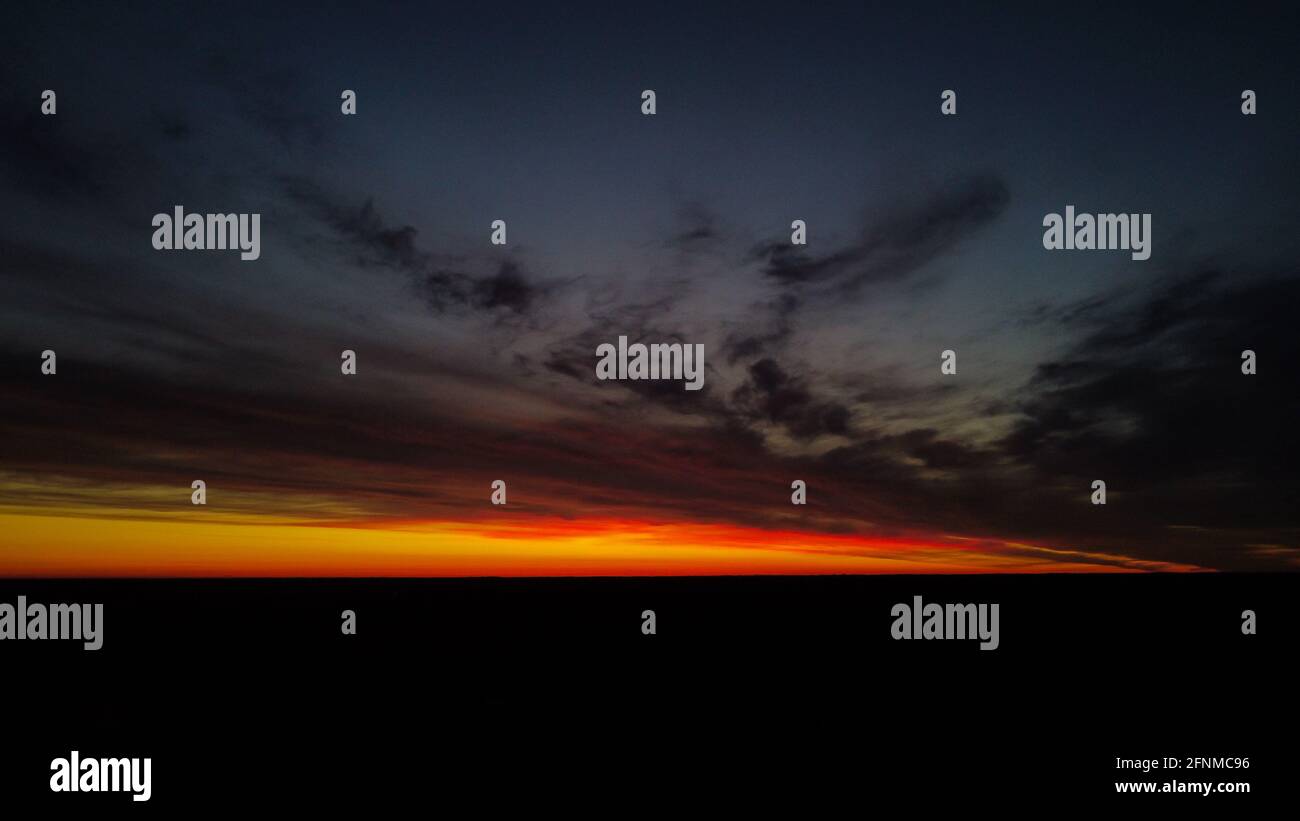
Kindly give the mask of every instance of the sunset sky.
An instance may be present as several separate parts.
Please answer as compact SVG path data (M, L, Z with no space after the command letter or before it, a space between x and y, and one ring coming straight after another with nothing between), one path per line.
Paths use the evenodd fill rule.
M199 12L180 6L6 10L0 38L0 575L400 576L1294 570L1300 567L1299 439L1300 165L1295 32L1210 10L1008 13L776 5L729 13L694 8L372 6L353 16L255 7ZM1043 250L1042 217L1070 205L1081 211L1152 213L1153 256ZM179 205L192 212L261 213L261 259L242 263L237 252L153 251L151 217ZM705 345L705 387L595 379L596 349L618 338ZM958 116L941 117L939 93L957 90ZM808 246L789 246L793 219L807 221ZM340 114L341 90L357 90L358 115ZM1259 114L1239 113L1243 88L1258 92ZM790 504L792 480L808 482L808 505ZM58 115L39 114L45 88L58 92ZM340 374L342 350L357 351L358 375ZM940 375L942 350L957 351L958 374ZM494 479L508 482L508 505L489 503ZM58 375L40 374L42 350L58 353ZM495 219L508 223L506 247L488 243ZM658 113L641 115L641 90L657 91ZM1107 505L1090 504L1092 480L1107 481ZM207 482L207 505L190 504L192 480ZM1245 348L1258 353L1257 375L1239 370Z

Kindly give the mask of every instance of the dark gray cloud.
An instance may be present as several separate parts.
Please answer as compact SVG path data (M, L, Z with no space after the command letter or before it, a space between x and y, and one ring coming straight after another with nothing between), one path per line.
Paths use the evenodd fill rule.
M381 217L371 197L355 207L345 205L315 182L301 177L284 177L281 181L287 196L332 232L339 250L351 264L361 268L385 268L402 272L410 277L416 290L432 310L439 313L456 308L471 308L490 312L500 309L518 315L529 314L536 302L552 288L531 280L518 262L511 259L496 261L494 274L476 275L462 269L470 261L466 255L439 254L424 250L418 244L418 230L412 225L391 225Z
M794 246L786 242L764 243L753 250L753 255L764 261L763 274L780 284L833 286L842 291L852 292L865 285L900 280L951 249L960 241L991 222L1003 212L1010 200L1008 186L995 176L977 176L959 180L935 192L916 204L905 204L872 220L858 241L846 247L821 255L810 254L806 246Z
M848 435L850 431L851 410L843 404L817 399L804 380L790 375L773 359L761 359L748 368L748 381L734 391L732 399L739 412L753 419L765 420L782 426L793 436L800 439L811 439L821 435Z
M765 242L751 250L749 260L760 262L762 275L781 289L775 297L757 304L741 330L731 332L724 341L723 352L730 363L773 355L790 339L799 313L811 304L815 307L824 299L838 300L854 297L864 286L903 282L916 274L926 265L953 251L958 243L991 223L1004 211L1011 198L1006 183L990 174L956 180L912 203L903 202L882 213L873 214L857 242L821 255L782 241Z
M677 229L665 242L665 247L684 252L695 251L710 247L723 237L717 215L702 203L694 202L681 206L677 212Z
M743 329L730 332L723 341L723 353L729 364L735 364L739 361L752 359L778 348L791 338L794 330L793 319L803 303L796 295L786 292L753 307L751 316L746 319Z
M472 294L473 303L485 309L505 308L517 314L525 314L531 309L540 292L537 286L530 282L516 262L508 260L502 263L494 275L476 280L473 285Z
M1300 302L1300 282L1293 275L1236 279L1218 271L1204 271L1171 280L1137 305L1106 314L1097 306L1067 315L1069 324L1085 323L1093 329L1066 356L1041 364L1018 407L1024 418L1001 444L1007 455L1047 475L1109 479L1110 486L1132 495L1152 518L1192 519L1224 526L1271 520L1278 524L1295 519L1297 439L1290 432L1300 411L1300 384L1277 369L1300 358L1300 342L1287 326ZM1261 364L1257 376L1242 375L1241 351L1255 350Z

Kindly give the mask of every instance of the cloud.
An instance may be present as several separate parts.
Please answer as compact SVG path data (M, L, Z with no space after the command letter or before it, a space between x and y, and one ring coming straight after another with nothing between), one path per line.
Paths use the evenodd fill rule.
M734 402L749 418L765 420L782 426L793 436L800 439L811 439L823 435L848 436L851 413L850 408L838 403L816 399L804 380L792 377L771 359L762 359L749 367L749 380L733 393Z
M517 314L527 313L540 293L539 289L525 277L519 265L513 261L504 261L494 275L474 281L472 292L473 302L482 308L490 310L499 307L504 307Z
M763 275L780 284L790 286L835 286L839 291L852 292L865 285L901 280L953 248L957 243L990 223L1004 211L1010 199L1006 184L994 176L977 176L960 180L932 193L918 203L900 205L872 220L856 243L820 256L808 253L805 246L794 246L784 242L765 243L754 249L753 255L764 262Z
M664 247L682 252L698 251L712 246L722 239L722 233L717 215L701 203L693 202L684 205L677 210L677 229L664 243Z
M817 256L805 247L776 241L760 244L749 251L747 262L759 262L762 278L779 288L778 295L757 304L742 323L744 330L731 332L723 341L723 352L730 363L767 357L780 349L792 336L798 315L805 309L820 307L825 300L839 301L854 297L864 286L903 282L933 261L954 250L958 243L993 222L1005 209L1011 197L1005 183L996 176L984 175L959 179L912 202L899 203L869 219L856 243Z
M402 272L409 276L416 290L434 312L442 313L462 306L492 313L499 309L515 315L526 315L552 287L530 280L519 262L509 259L497 262L495 273L475 276L462 268L469 261L465 255L427 252L418 245L418 230L412 225L391 225L380 216L372 197L355 207L344 205L315 182L301 177L286 176L281 181L286 194L333 233L348 262L362 268L385 268Z
M739 361L758 357L779 347L792 337L794 330L793 318L803 303L796 295L786 292L770 300L752 307L754 315L747 317L743 324L744 330L729 333L723 343L723 352L729 364L735 364Z
M1296 451L1289 432L1300 409L1300 388L1295 380L1278 378L1277 366L1300 359L1300 344L1286 326L1300 298L1300 282L1296 278L1200 271L1168 281L1131 309L1097 302L1085 312L1067 314L1066 324L1090 326L1090 332L1065 355L1039 366L1018 409L1024 416L1002 444L1008 455L1047 474L1109 479L1110 485L1139 496L1149 513L1231 526L1270 519L1279 525L1294 517ZM1254 349L1261 362L1259 375L1241 374L1241 352Z

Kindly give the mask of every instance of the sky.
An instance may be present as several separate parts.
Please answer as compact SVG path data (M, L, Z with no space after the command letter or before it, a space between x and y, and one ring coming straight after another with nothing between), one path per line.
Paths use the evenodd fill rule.
M0 575L528 575L1296 570L1300 554L1296 438L1300 233L1296 26L1260 8L1000 7L670 4L621 8L585 4L397 5L335 10L260 3L200 11L176 5L6 7L0 32L0 534ZM596 347L618 338L704 345L706 387L595 379ZM1042 218L1065 210L1152 214L1152 256L1043 249ZM151 217L174 209L261 214L261 254L153 250ZM57 91L57 115L40 114L41 90ZM942 90L957 91L957 116L940 114ZM340 113L341 90L357 91L357 115ZM789 244L794 219L807 222L807 246ZM1241 114L1241 90L1257 92L1258 114ZM191 505L192 480L207 482L207 505ZM342 350L357 352L357 375L340 373ZM490 504L493 480L507 482L508 504ZM793 480L807 482L808 504L790 504ZM40 373L43 350L57 351L57 375ZM506 246L488 241L496 219L508 223ZM941 351L956 351L957 374L940 373ZM1257 352L1258 373L1241 374L1244 349ZM641 114L642 90L656 91L656 114ZM1106 505L1090 501L1096 479L1107 482Z

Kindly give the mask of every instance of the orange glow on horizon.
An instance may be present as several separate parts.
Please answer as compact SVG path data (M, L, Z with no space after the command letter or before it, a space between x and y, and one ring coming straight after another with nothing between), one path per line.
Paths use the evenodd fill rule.
M5 548L0 553L0 575L14 577L343 577L608 576L1111 572L1199 570L1193 566L1138 560L1125 556L953 536L908 537L828 534L719 524L641 522L619 519L504 518L500 520L463 522L365 521L352 523L278 520L267 517L206 515L200 520L188 516L112 517L97 514L64 516L0 513Z

